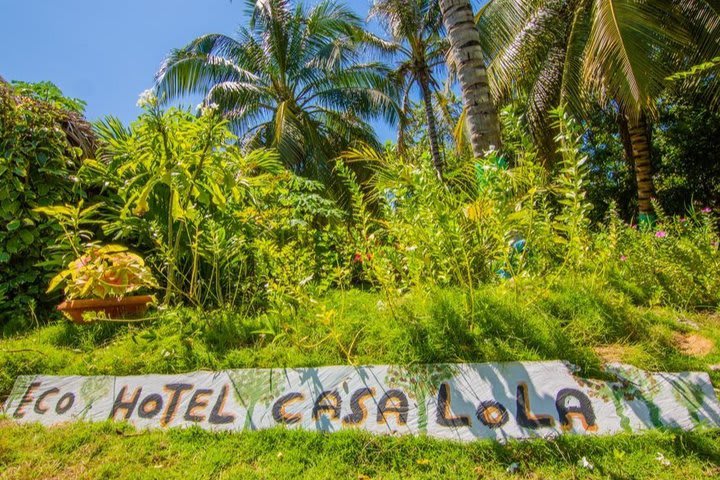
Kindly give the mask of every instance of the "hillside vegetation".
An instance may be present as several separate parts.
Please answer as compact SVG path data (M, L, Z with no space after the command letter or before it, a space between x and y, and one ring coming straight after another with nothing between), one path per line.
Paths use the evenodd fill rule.
M202 311L185 308L156 312L150 320L129 325L107 322L81 327L62 321L0 341L0 392L7 394L17 374L135 375L145 373L180 373L194 370L254 367L301 367L343 364L409 364L417 362L469 362L566 359L582 367L581 375L601 377L603 361L623 361L651 370L697 370L709 372L715 384L720 380L720 371L710 368L720 362L720 320L717 316L662 307L637 307L627 296L594 279L573 277L540 287L535 282L521 281L480 288L471 295L460 289L413 290L389 300L381 294L355 289L331 292L290 312L251 316L229 311ZM0 478L238 478L408 478L435 478L438 474L454 478L720 478L720 439L717 431L686 433L667 431L594 438L566 436L553 440L516 441L504 446L486 441L460 444L423 438L374 437L362 432L327 434L282 430L225 434L200 431L139 432L119 423L70 425L59 427L20 426L0 419ZM583 456L594 468L583 467ZM517 463L515 474L506 470Z
M469 0L372 0L365 9L377 30L341 1L246 0L236 35L206 34L170 51L137 101L138 117L129 123L109 115L90 124L83 119L85 101L66 97L53 83L0 82L0 402L20 375L141 375L244 368L284 368L338 365L458 363L564 360L576 365L583 377L605 378L604 364L621 361L649 371L701 371L720 387L720 25L716 1L604 0L490 1L476 14ZM546 478L720 478L720 433L716 428L685 432L664 429L605 437L567 436L504 444L481 441L463 444L418 438L373 437L359 430L330 435L279 429L258 432L212 433L198 430L138 431L125 424L20 425L0 416L0 478ZM88 309L70 321L59 312L83 301L113 303L109 310ZM124 317L115 307L124 301L150 309ZM385 144L375 129L394 129ZM200 97L196 109L182 102Z

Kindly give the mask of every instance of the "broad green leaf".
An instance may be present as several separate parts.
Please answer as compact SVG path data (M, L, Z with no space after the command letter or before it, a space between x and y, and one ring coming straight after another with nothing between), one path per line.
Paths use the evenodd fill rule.
M58 205L60 206L44 207L37 207L32 211L39 213L55 218L59 218L63 216L70 217L74 214L74 210L68 206Z
M34 236L31 231L27 230L21 230L20 232L19 230L19 235L22 241L28 246L32 244L34 240Z
M46 293L49 293L55 290L71 273L70 269L64 270L51 279Z
M173 220L178 220L183 218L185 214L185 210L181 207L179 196L176 191L172 196L172 216Z

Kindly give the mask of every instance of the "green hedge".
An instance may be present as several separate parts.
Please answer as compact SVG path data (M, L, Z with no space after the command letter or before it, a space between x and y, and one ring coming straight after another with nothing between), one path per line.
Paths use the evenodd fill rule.
M83 150L71 145L63 128L70 121L70 114L46 103L20 95L9 86L0 84L0 327L8 328L8 324L27 323L45 315L54 299L48 298L44 292L47 276L57 269L52 258L52 247L59 232L59 225L32 211L36 207L76 202L82 193L73 179Z

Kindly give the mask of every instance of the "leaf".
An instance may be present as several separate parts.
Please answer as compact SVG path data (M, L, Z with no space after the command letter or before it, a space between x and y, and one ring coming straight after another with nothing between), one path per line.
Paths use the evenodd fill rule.
M68 270L64 270L51 279L46 293L49 293L55 290L67 277L71 275L71 270L67 269Z
M133 212L136 216L143 216L149 209L148 198L149 194L152 190L157 182L157 180L153 180L148 182L138 196Z
M15 219L8 223L6 227L8 231L14 231L18 229L21 225L21 221L19 219Z
M101 254L115 253L119 252L123 252L127 251L127 247L117 244L110 244L102 247L98 249L98 253Z
M28 246L32 244L34 240L34 236L30 230L22 230L18 233L22 241Z
M172 216L173 220L178 220L184 218L185 214L185 211L180 204L179 195L175 192L172 196Z
M69 217L73 215L73 209L67 206L59 205L60 206L44 207L38 207L33 209L33 212L40 213L48 216L54 218Z
M104 205L101 201L92 205L80 211L79 217L83 218L87 218L89 217Z
M222 209L226 206L227 200L219 186L216 183L212 182L209 185L213 200L216 205Z

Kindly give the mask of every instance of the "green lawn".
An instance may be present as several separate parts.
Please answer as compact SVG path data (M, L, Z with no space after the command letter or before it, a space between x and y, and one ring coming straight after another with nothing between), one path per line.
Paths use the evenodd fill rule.
M607 285L569 279L551 288L519 283L485 287L470 294L456 290L416 291L388 300L388 296L356 290L334 292L295 310L252 317L235 312L200 312L182 308L156 313L152 321L127 325L108 323L79 327L61 320L23 334L8 334L0 340L0 398L6 395L19 374L109 374L178 373L201 369L327 365L567 359L583 368L583 375L600 377L603 359L620 360L650 370L707 370L715 385L720 385L720 375L710 367L719 363L720 320L715 312L691 313L665 308L640 307ZM689 433L661 432L593 438L567 436L555 441L514 442L506 446L484 441L462 444L419 438L372 437L357 431L329 435L283 430L219 435L198 430L138 432L120 424L74 425L47 429L37 426L17 426L7 421L0 424L0 478L216 478L406 478L411 477L486 478L720 478L720 432ZM595 467L591 470L579 465L583 456ZM520 469L512 475L505 470L516 461ZM670 462L669 466L657 459L659 452Z
M356 479L375 478L548 478L683 479L720 478L720 432L692 433L650 432L644 434L594 438L567 436L550 442L546 440L514 442L504 446L486 440L465 444L422 438L373 437L359 432L323 434L277 429L250 433L211 433L195 429L186 430L139 432L125 425L104 423L95 425L78 424L48 429L37 426L2 425L0 443L0 478L14 479L37 478L186 478L344 478ZM580 465L583 457L593 466L592 470ZM511 474L505 470L515 462L518 470ZM660 453L669 465L658 459Z

